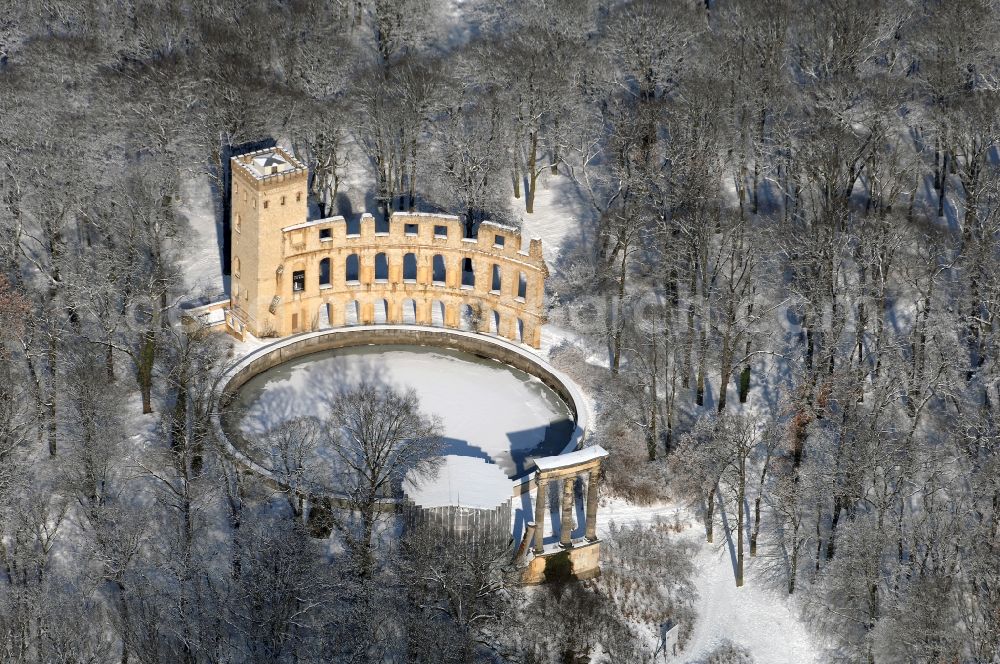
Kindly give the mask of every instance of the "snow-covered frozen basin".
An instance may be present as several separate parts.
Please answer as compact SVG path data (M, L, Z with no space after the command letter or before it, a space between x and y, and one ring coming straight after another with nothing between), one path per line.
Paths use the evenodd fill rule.
M569 406L538 378L502 363L456 350L418 346L382 345L328 350L290 360L256 375L240 388L235 406L244 412L238 426L246 436L256 436L289 419L305 416L324 418L329 397L348 386L365 381L381 382L399 389L413 388L418 394L422 412L440 417L446 447L442 453L487 459L498 465L511 479L526 475L526 457L559 454L567 444L575 426Z

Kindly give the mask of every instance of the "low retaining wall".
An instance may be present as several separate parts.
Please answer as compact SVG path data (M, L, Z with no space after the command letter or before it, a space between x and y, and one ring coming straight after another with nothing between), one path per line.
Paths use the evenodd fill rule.
M216 383L211 420L215 435L234 459L275 485L282 486L280 480L234 445L225 431L222 414L244 384L258 374L287 361L322 351L353 347L385 345L414 345L454 349L502 362L538 378L560 396L571 410L576 424L573 434L561 453L571 452L582 445L589 423L589 414L582 394L570 379L533 353L501 338L474 333L433 327L402 325L377 325L330 329L291 336L253 351L229 367ZM513 496L518 496L534 487L533 473L514 482ZM386 499L386 509L393 509L397 501ZM343 496L333 495L325 496L336 502L343 501Z
M493 509L473 508L455 505L427 508L404 501L403 508L405 527L409 529L429 528L452 539L472 543L492 543L507 546L511 537L512 509L511 502L507 501Z

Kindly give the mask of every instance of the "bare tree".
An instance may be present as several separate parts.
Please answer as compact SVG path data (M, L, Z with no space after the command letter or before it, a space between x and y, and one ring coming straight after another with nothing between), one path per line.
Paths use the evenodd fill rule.
M326 443L334 455L335 484L345 495L349 509L356 513L361 521L355 529L346 519L336 519L337 525L356 557L361 576L370 577L375 569L376 528L385 513L381 501L397 495L405 474L412 472L421 475L433 474L441 447L440 423L420 413L417 395L414 391L398 392L385 385L366 383L330 398Z

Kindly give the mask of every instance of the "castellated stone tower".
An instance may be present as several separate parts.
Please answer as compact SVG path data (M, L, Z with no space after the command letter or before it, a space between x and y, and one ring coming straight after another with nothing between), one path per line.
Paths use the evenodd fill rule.
M276 147L232 157L232 190L231 249L232 253L231 312L248 330L257 335L281 334L281 298L283 282L293 277L283 274L282 228L304 222L308 219L308 169L283 149Z

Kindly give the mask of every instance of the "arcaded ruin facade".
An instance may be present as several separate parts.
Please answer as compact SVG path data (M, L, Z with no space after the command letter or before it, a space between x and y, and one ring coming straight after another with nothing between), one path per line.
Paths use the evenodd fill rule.
M393 212L386 229L377 229L375 219L366 213L354 229L343 216L308 220L308 169L285 150L276 147L232 158L232 278L226 326L239 337L249 332L259 337L282 336L329 327L376 323L433 325L491 333L538 348L543 321L544 281L547 274L539 238L524 242L518 229L488 222L480 224L477 238L464 238L463 225L456 216Z

